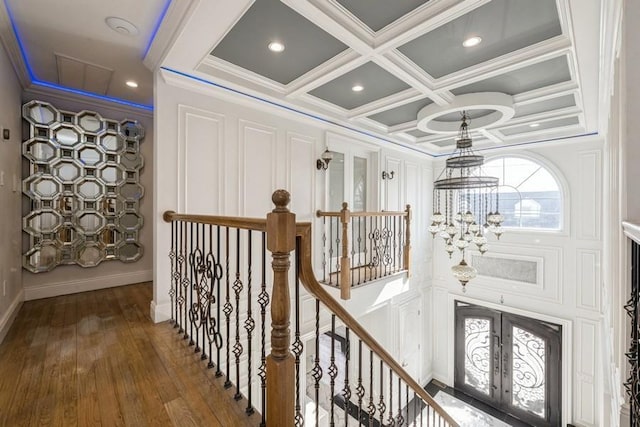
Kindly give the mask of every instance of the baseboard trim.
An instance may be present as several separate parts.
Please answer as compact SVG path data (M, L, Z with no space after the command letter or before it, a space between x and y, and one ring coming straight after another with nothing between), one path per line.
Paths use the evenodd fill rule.
M15 319L24 301L25 294L23 289L18 294L14 299L8 309L0 319L0 343L2 343Z
M153 270L144 270L130 273L122 273L92 278L53 283L30 287L25 287L24 294L26 301L46 298L83 292L109 288L144 282L152 281L153 277Z
M150 304L150 314L151 318L154 323L159 323L171 319L171 308L170 303L166 303L156 304L155 300L152 300Z

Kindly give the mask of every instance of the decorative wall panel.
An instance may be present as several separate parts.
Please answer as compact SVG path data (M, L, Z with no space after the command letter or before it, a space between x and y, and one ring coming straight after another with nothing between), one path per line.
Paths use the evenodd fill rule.
M533 261L501 258L476 255L472 255L472 264L477 270L480 275L527 283L538 284L538 263Z
M139 145L144 137L144 128L135 120L116 121L103 118L95 112L85 111L75 113L58 110L47 102L32 101L23 106L23 117L28 124L28 138L22 143L22 153L28 164L28 175L23 182L23 192L30 203L23 219L23 230L28 237L28 244L23 259L24 268L35 273L49 271L61 264L75 264L85 267L94 267L104 260L137 261L144 251L137 238L144 221L139 210L139 202L145 192L138 179L144 164Z

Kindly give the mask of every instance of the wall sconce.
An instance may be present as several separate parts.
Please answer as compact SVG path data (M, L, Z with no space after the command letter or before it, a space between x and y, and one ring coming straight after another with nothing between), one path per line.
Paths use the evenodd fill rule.
M384 180L386 179L391 180L394 178L395 172L395 171L388 172L384 171L382 173L382 179Z
M316 166L318 170L325 170L327 169L330 162L333 158L333 153L327 149L322 153L322 154L320 159L317 159L317 161Z

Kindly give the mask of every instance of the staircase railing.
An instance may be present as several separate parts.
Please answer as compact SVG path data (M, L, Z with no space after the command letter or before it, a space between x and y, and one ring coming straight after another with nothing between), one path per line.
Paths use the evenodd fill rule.
M403 271L410 272L410 232L411 208L408 204L405 211L397 212L388 211L376 212L351 212L346 201L339 212L331 212L317 211L317 216L323 219L322 274L321 283L340 288L342 299L350 299L351 288Z
M225 376L225 387L232 389L236 399L247 398L246 414L261 412L261 425L277 427L319 425L325 415L328 425L407 426L457 426L428 394L395 360L316 280L312 266L311 223L295 223L295 215L288 210L289 193L278 189L271 198L276 206L266 219L258 219L164 213L164 220L171 223L171 285L169 290L173 325L206 364L218 376ZM302 294L305 290L314 300L313 326L302 319ZM295 252L294 284L290 287L290 254ZM292 302L289 289L293 290L293 344L290 328ZM272 274L268 273L267 252L271 252ZM266 332L270 320L272 330ZM306 346L303 340L313 342Z

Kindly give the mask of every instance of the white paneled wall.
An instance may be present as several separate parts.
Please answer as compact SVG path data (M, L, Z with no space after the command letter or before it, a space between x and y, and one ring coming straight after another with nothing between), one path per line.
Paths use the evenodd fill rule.
M520 149L494 151L484 154L488 157L510 154L529 157L544 164L559 178L565 198L565 218L563 230L556 232L536 232L520 230L507 230L500 240L490 237L490 250L485 256L536 262L538 266L537 283L528 283L498 278L480 276L468 284L466 293L462 293L462 288L451 276L450 267L459 257L449 260L441 241L437 240L434 246L433 267L434 274L433 315L435 319L450 319L434 328L434 377L449 384L453 384L453 301L457 298L470 298L474 303L491 305L500 310L537 318L548 315L550 322L564 324L562 364L563 380L563 423L570 422L585 426L597 426L602 409L602 381L598 368L600 361L599 340L601 315L602 209L602 141L591 137L556 145L531 147L527 151Z
M319 226L316 214L317 209L326 210L327 172L316 170L316 160L326 148L369 159L368 178L371 182L368 203L372 209L403 210L408 202L413 208L412 238L414 271L410 279L402 275L354 291L352 299L345 304L351 312L371 326L371 331L398 359L405 343L398 338L401 319L408 323L407 313L399 307L410 303L420 343L431 342L429 323L424 315L428 290L430 240L426 241L426 222L431 201L431 161L429 157L378 144L375 140L333 127L325 123L233 94L160 71L156 76L156 159L155 182L157 190L155 201L155 293L151 309L153 318L158 321L168 318L169 267L168 262L170 227L160 219L165 210L193 213L257 217L264 217L272 208L271 193L278 188L287 189L291 194L290 208L297 216L297 221L312 221ZM429 346L420 345L421 354L412 359L410 369L419 374L422 382L428 381L431 370ZM312 332L315 302L307 295L302 295L302 335ZM395 171L395 179L382 181L381 170ZM326 328L330 317L322 315L322 328ZM318 249L321 241L317 225L315 233ZM345 176L345 180L353 182L353 176ZM381 189L384 199L378 196Z

